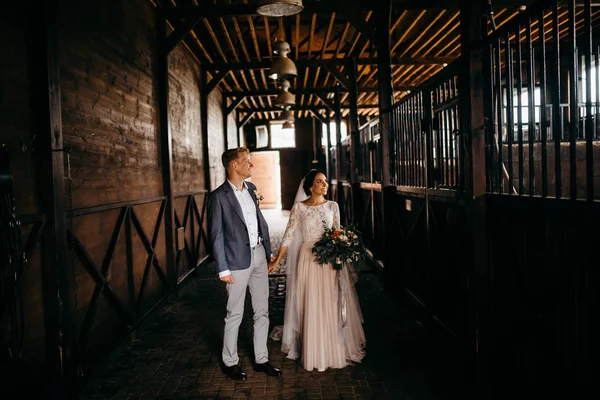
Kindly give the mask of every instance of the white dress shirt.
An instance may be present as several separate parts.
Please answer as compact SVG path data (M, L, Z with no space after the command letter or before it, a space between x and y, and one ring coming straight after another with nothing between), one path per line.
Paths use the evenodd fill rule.
M242 191L239 191L228 179L227 181L231 186L242 210L249 237L249 246L253 248L258 245L259 235L258 219L256 205L247 187L246 182L243 182ZM219 277L223 277L231 274L230 270L226 270L219 273Z

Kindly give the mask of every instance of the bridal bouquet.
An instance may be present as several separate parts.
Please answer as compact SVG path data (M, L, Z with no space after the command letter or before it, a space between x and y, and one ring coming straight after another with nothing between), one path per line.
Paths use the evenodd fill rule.
M344 262L348 263L353 262L358 265L364 262L365 253L361 239L360 232L353 227L330 228L326 227L320 239L315 244L312 251L315 256L315 262L322 264L331 263L336 270L340 270Z

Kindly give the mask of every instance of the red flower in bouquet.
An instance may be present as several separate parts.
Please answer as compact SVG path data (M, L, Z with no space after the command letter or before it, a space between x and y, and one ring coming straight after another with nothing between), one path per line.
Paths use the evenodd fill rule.
M312 251L315 256L315 262L322 264L326 264L331 263L334 269L341 270L343 263L352 263L361 264L364 262L365 252L362 244L361 235L359 231L350 225L349 227L331 228L326 227L320 239L315 244Z

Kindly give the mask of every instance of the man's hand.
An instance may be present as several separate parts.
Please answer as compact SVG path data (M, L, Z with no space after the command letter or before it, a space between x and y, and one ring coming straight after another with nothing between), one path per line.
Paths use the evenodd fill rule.
M233 284L234 282L234 280L232 274L230 274L225 276L224 276L220 278L220 280L228 284Z
M273 263L276 259L277 258L273 255L271 255L269 264Z

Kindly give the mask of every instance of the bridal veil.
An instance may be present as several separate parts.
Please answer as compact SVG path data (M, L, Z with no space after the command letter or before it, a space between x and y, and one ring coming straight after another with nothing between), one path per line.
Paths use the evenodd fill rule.
M299 252L303 242L302 229L297 229L292 242L287 249L286 258L286 275L287 279L286 288L286 296L284 318L284 323L282 337L282 344L281 348L282 352L287 353L287 358L296 359L300 356L299 342L300 334L298 324L296 293L296 279L297 265ZM308 197L303 188L304 180L302 178L294 200L294 204L306 200Z

